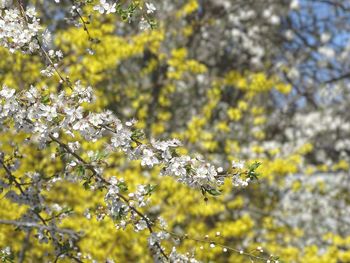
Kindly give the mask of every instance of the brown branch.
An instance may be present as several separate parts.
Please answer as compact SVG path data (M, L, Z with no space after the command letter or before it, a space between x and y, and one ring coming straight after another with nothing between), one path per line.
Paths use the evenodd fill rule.
M100 181L107 185L111 185L111 183L109 182L98 173L94 167L73 151L65 144L51 135L50 134L50 139L55 142L68 153L72 155L74 157L79 161L84 164L85 167L92 172L93 176L97 177ZM154 231L152 227L152 222L141 212L136 208L131 205L130 204L130 200L126 197L123 195L119 193L115 194L122 200L126 203L130 210L134 211L141 219L145 221L150 234L154 233ZM156 242L155 244L163 256L167 259L169 259L167 255L159 243L160 242Z
M41 230L55 231L59 233L68 235L74 238L74 239L78 239L79 237L79 235L74 231L70 229L61 228L63 229L53 226L44 225L33 222L28 222L18 221L12 220L0 219L0 224L7 225L12 225L17 227L32 228L38 229Z

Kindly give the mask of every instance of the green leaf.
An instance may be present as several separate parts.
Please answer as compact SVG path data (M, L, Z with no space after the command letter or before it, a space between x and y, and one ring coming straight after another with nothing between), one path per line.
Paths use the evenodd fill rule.
M85 174L85 167L81 165L78 165L76 168L77 175L80 176L84 176Z
M206 189L206 193L207 191L210 195L214 196L218 196L222 194L220 190L216 189Z
M50 99L49 95L44 95L41 99L41 103L45 104L46 105L50 103Z
M157 185L153 185L149 184L145 186L146 190L146 195L150 195L154 192L157 187Z
M249 166L249 171L248 169L247 175L251 180L258 179L258 177L261 175L257 172L256 171L259 166L260 168L261 163L259 162L255 162Z
M124 182L118 182L117 186L118 186L119 189L123 192L127 192L128 191L128 187L126 183Z
M144 133L140 130L136 130L132 132L131 138L134 140L138 140L144 138Z
M109 154L105 151L98 151L96 156L96 160L100 160L105 159L108 155Z
M255 170L262 164L259 162L254 162L254 163L250 165L249 169L254 170Z

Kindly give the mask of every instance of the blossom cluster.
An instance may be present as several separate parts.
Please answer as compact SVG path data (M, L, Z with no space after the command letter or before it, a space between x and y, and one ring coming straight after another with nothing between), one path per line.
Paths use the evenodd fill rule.
M13 260L13 256L11 252L11 248L10 247L6 247L2 249L0 249L0 260L3 262L11 262Z
M133 129L132 122L123 123L109 111L105 111L101 113L85 112L82 106L83 102L91 102L93 95L91 87L84 88L79 82L73 88L72 94L68 95L63 91L57 95L51 94L43 96L37 88L33 87L26 91L15 94L15 90L4 86L0 92L3 102L0 106L0 120L4 125L6 120L11 119L18 131L22 130L35 136L40 146L44 147L46 143L60 137L63 133L75 138L75 132L79 132L86 140L95 141L104 135L111 134L110 144L108 148L115 151L120 150L127 154L131 159L140 159L143 166L152 167L160 163L163 167L162 175L172 176L182 183L194 188L207 190L209 192L223 184L224 176L218 174L217 169L212 165L199 158L192 158L189 156L177 156L175 149L181 144L178 140L162 141L154 141L150 144L143 144L138 141L143 132ZM236 174L226 176L236 179L237 174L241 173L243 167L240 168ZM245 181L242 181L242 186L246 186Z
M160 141L153 140L149 143L142 143L142 132L133 127L134 121L123 123L110 111L105 111L98 113L84 110L84 103L90 103L94 98L92 88L83 86L78 81L69 93L62 91L57 95L52 93L48 94L44 91L32 86L27 90L17 92L5 85L0 91L0 124L3 130L14 126L17 132L24 132L31 135L31 140L38 144L40 148L44 148L52 142L57 143L60 149L65 152L68 159L64 174L75 180L84 180L84 185L90 189L106 188L105 203L105 208L96 213L97 219L103 219L106 214L117 222L116 227L125 228L127 224L132 224L137 232L148 229L150 233L149 243L157 255L162 258L166 257L160 242L170 236L165 232L154 232L149 218L137 210L147 205L149 197L155 188L150 185L139 185L136 191L124 196L128 186L125 182L114 177L108 179L103 176L104 167L99 165L98 158L94 153L89 153L91 162L85 160L79 155L82 149L80 143L74 139L79 135L88 141L95 141L102 137L109 137L110 143L105 146L107 152L120 151L127 155L131 159L137 159L141 161L141 165L150 168L157 164L162 166L162 175L170 176L192 188L200 189L202 193L215 195L220 194L219 188L227 177L231 177L234 186L245 186L252 178L239 179L245 172L242 164L234 164L233 172L225 173L222 168L217 169L211 164L198 157L183 156L177 155L176 148L181 145L178 140ZM32 184L23 189L19 184L20 194L10 190L6 196L11 201L20 204L25 204L31 207L23 219L25 229L31 223L40 223L41 217L37 211L44 211L49 214L62 210L59 206L48 207L41 194L42 186L51 187L58 179L46 181L37 173L27 174ZM45 226L38 227L38 237L41 242L48 242L48 234L55 240L60 240L67 235L70 239L66 242L74 244L76 236L58 230L55 223L49 229ZM18 169L18 165L6 168L8 176L12 177L11 171ZM62 249L57 244L56 249L56 255L62 254ZM70 136L71 141L64 143L64 135ZM2 187L9 187L6 183L2 183ZM2 159L2 166L7 166ZM74 250L74 245L69 246ZM171 255L175 257L175 252Z
M324 247L324 242L327 242L327 234L331 233L343 236L348 236L350 232L350 223L348 219L350 214L350 208L348 202L340 197L347 192L349 185L349 179L346 173L331 174L323 173L319 173L309 178L298 175L290 176L286 178L286 184L283 189L285 194L281 197L282 199L278 208L273 212L277 225L281 225L280 218L285 220L283 224L295 229L303 227L305 238L297 245L304 246L311 243L316 244L320 247ZM305 187L299 191L295 191L292 186L296 184L301 184ZM294 206L295 203L304 204L301 206Z
M39 44L37 40L38 35L41 28L38 17L36 18L36 10L32 7L26 10L24 14L20 13L23 12L15 8L12 8L0 10L0 45L6 47L12 52L16 50L21 50L25 52L29 52L33 53L39 49Z

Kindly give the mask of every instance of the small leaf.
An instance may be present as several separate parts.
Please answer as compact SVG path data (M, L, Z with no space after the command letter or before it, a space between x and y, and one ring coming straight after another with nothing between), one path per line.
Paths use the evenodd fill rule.
M123 192L124 192L128 191L128 187L126 183L124 182L118 182L117 186L118 186L119 189Z
M216 189L208 189L206 190L210 195L217 196L218 196L222 194L220 190Z
M146 195L151 195L155 190L157 186L158 185L153 185L148 184L145 188L146 188Z
M77 174L78 176L82 176L85 175L85 167L81 165L78 165L76 169Z
M41 103L45 104L46 105L50 103L50 99L49 95L44 95L41 99Z
M251 180L256 179L258 179L258 177L260 174L256 172L256 169L262 164L259 162L254 162L253 164L249 166L249 171L248 169L247 175Z

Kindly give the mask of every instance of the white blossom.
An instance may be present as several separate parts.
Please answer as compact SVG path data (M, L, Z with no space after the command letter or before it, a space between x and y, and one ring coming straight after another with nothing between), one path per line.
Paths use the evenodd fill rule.
M39 19L35 17L36 13L34 8L32 7L27 9L26 14L29 19L25 21L20 12L16 9L8 9L0 12L0 45L1 45L7 48L12 52L16 50L20 50L24 52L32 52L40 48L35 41L35 37L38 33L41 28L39 23ZM8 2L6 0L5 4L6 6Z
M15 90L13 89L8 88L7 86L3 86L2 90L0 92L0 96L1 96L7 99L11 98L15 93Z
M143 17L142 17L139 23L139 27L141 31L144 31L150 29L150 25L147 20Z
M146 4L147 14L151 14L155 12L156 10L156 8L154 4L152 3L147 3L146 1L145 6Z
M141 165L145 166L152 167L160 162L152 150L148 149L143 149L142 152L142 156Z
M116 11L116 3L111 4L109 3L105 0L100 0L100 4L99 5L95 5L93 9L96 11L97 11L102 14L104 14L106 11L106 14L115 13Z

